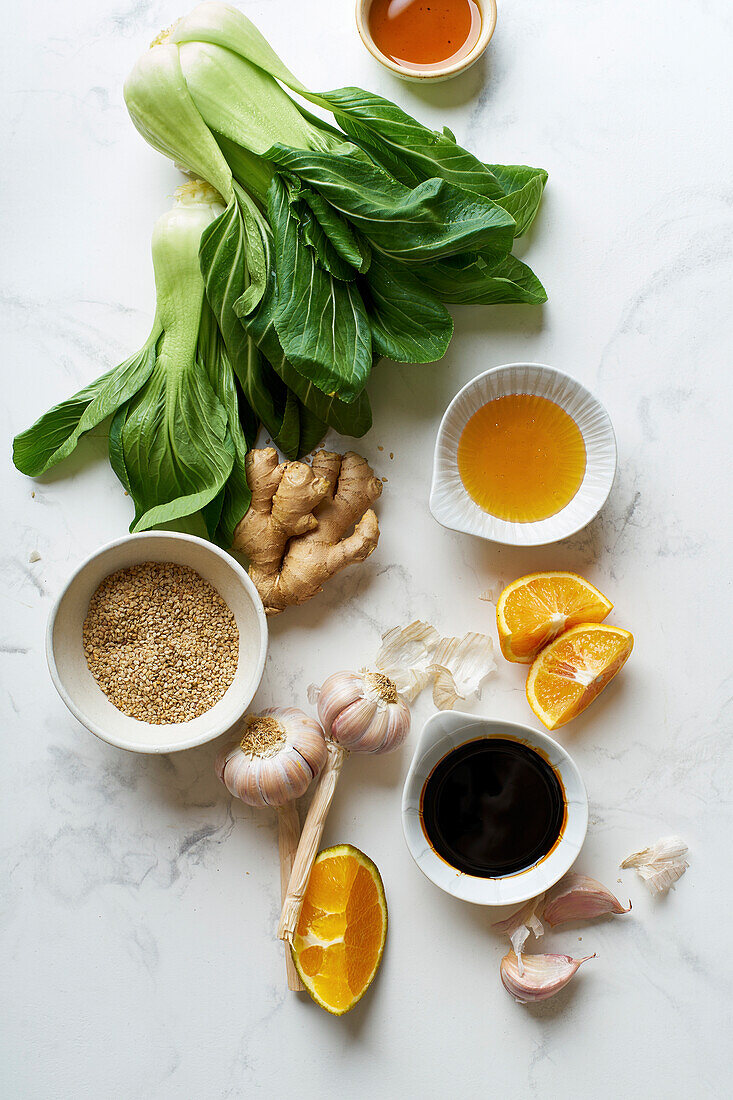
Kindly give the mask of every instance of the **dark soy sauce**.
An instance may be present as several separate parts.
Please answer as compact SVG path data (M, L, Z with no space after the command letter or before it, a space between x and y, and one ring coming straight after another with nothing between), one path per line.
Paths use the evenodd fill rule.
M423 828L432 847L440 856L459 871L478 877L502 877L527 869L548 854L558 840L564 823L565 803L563 787L556 773L540 754L521 742L502 738L486 738L472 741L452 751L437 764L423 788L422 803Z

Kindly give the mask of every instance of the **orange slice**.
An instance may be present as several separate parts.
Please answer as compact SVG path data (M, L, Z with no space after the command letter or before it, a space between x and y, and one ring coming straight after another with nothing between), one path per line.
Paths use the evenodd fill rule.
M532 710L548 729L553 730L563 725L582 712L607 685L625 663L633 648L633 636L629 631L605 624L589 623L573 627L543 649L534 661L528 675L526 689L527 697Z
M497 604L497 623L501 650L506 659L513 662L530 664L542 648L565 630L581 623L600 622L605 619L614 606L598 589L576 574L568 572L540 572L521 577L503 590Z
M369 987L381 962L387 930L387 906L381 877L375 863L352 845L339 845L320 852L313 865L292 947L293 960L303 983L313 999L331 1014L342 1015L354 1007Z

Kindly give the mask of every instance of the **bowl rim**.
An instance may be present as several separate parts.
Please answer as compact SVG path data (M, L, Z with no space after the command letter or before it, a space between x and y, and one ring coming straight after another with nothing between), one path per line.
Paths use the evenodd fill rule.
M398 64L389 58L376 46L368 26L367 15L373 0L356 0L355 14L358 33L367 51L382 65L396 74L414 81L440 81L459 74L472 66L485 51L496 29L497 17L497 7L496 0L475 0L481 10L482 24L480 35L471 51L463 58L451 65L426 69L416 69Z
M104 544L85 557L67 578L54 601L47 620L45 636L46 661L53 684L66 707L82 725L101 740L117 748L149 755L159 755L186 750L213 741L233 727L238 719L217 725L179 742L162 746L154 746L114 736L83 712L66 689L59 674L54 651L54 628L61 605L73 582L95 561L110 550L138 541L165 539L198 545L225 562L239 578L252 601L260 628L259 649L255 675L255 689L243 709L247 706L258 689L263 675L268 648L269 634L266 616L260 595L243 566L231 555L217 546L198 536L172 531L156 530L129 534Z
M439 711L426 721L417 743L403 787L401 814L404 839L413 860L427 879L450 896L469 903L494 908L521 904L551 888L570 870L579 855L586 837L589 817L589 806L587 792L580 770L568 751L547 734L532 727L500 718L455 711ZM418 780L417 773L433 749L444 741L451 740L454 748L469 741L481 739L480 726L486 730L485 736L512 736L536 749L558 756L564 768L572 777L580 797L567 802L568 825L553 851L556 857L563 852L563 858L555 858L551 872L545 859L523 871L499 878L481 878L450 868L453 875L450 889L447 884L444 868L450 866L433 851L420 824L424 846L417 852L413 843L414 818L419 816L420 795L427 779ZM445 725L446 721L454 728L434 733L432 727ZM517 888L513 891L496 885L515 883ZM572 815L573 836L568 835Z
M535 547L548 546L572 537L587 526L596 518L607 502L616 478L618 463L618 448L616 435L610 415L601 401L575 377L559 369L543 363L528 361L519 361L497 365L477 374L458 390L445 409L436 434L429 501L430 512L435 520L446 529L472 535L494 544L521 547ZM435 498L439 482L439 473L441 468L440 447L448 421L455 407L464 395L488 377L514 369L526 369L538 372L546 372L571 385L602 414L606 421L613 452L613 469L605 495L593 512L571 529L553 538L531 537L530 529L535 527L535 523L524 523L528 536L520 541L512 541L468 529L464 526L445 522L438 510ZM560 516L564 509L555 514Z

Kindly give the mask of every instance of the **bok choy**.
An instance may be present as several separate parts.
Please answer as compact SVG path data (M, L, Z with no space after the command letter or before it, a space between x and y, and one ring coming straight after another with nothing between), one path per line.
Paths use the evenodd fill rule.
M445 354L454 326L444 303L543 302L547 296L534 273L510 253L514 238L525 232L536 215L546 179L545 171L523 166L486 165L457 144L450 131L434 132L387 100L357 88L312 93L287 69L252 23L238 10L218 2L203 3L158 38L136 64L125 85L125 99L133 121L146 139L187 171L201 174L223 195L228 207L202 234L201 263L208 300L216 316L230 358L255 413L280 444L289 442L289 406L282 393L293 394L313 416L346 434L361 435L371 421L365 387L376 357L414 363L434 362ZM249 358L253 342L264 357L256 377L250 378ZM337 126L316 117L303 101L330 112Z
M157 221L151 243L156 285L156 311L152 331L139 352L66 401L54 407L14 440L14 463L23 473L38 476L74 451L81 435L110 418L109 455L112 467L134 501L136 513L130 530L139 531L203 511L210 537L225 546L231 545L234 528L249 506L249 490L244 470L245 455L258 427L252 413L241 396L224 344L205 296L198 255L201 233L223 210L219 195L206 183L195 181L177 189L174 207Z

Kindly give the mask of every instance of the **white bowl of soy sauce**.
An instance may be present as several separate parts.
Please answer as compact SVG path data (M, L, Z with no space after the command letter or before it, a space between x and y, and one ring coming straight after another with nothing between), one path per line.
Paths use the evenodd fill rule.
M545 734L522 725L455 712L436 713L424 726L404 786L402 806L403 828L407 845L419 868L433 883L453 896L475 904L499 906L522 903L550 888L569 870L580 852L588 826L588 800L579 770L566 750Z

